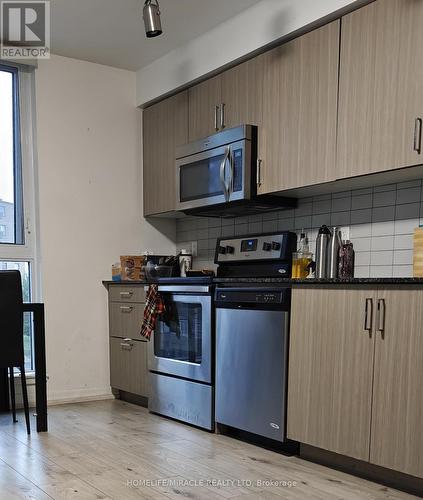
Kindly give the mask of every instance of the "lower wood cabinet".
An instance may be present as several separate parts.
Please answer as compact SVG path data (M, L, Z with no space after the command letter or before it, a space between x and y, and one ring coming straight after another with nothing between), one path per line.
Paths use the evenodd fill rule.
M139 340L126 339L110 337L110 383L113 388L141 396L148 396L148 379L147 356L147 342Z
M293 289L289 367L288 410L288 438L418 477L423 477L423 400L421 387L423 380L423 290L409 286L391 288L306 286Z
M114 284L109 286L109 325L110 359L110 385L114 390L126 392L136 396L148 397L149 381L149 375L147 357L148 342L140 336L140 332L144 313L146 293L143 285L127 283L128 284Z

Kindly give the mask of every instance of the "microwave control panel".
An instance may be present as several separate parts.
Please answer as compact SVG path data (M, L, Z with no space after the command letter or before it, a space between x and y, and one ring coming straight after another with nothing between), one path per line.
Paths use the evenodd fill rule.
M276 260L291 260L292 251L295 251L296 241L296 234L289 232L282 232L280 233L273 233L233 238L221 238L217 241L215 257L215 262L219 264L234 262L263 261Z

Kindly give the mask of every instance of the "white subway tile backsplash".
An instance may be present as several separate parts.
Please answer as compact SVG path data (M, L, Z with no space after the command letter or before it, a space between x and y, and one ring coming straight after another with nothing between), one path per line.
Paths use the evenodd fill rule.
M371 252L376 251L393 250L394 238L393 236L381 236L373 237L372 235L371 246Z
M286 230L299 232L304 228L309 235L310 250L314 252L318 228L323 224L330 226L341 226L353 243L356 254L355 276L360 277L370 277L412 276L413 231L423 220L423 188L421 180L417 180L356 190L322 195L299 200L297 208L241 217L234 219L204 218L189 217L177 220L176 225L177 233L176 237L178 248L185 242L197 241L199 257L195 259L195 267L200 268L215 268L213 261L216 241L217 237Z
M373 223L372 226L372 236L384 236L393 235L394 233L394 222L392 221L389 221L385 222L381 222Z
M371 231L372 227L371 224L356 224L358 225L353 225L351 226L350 235L351 239L365 237L371 236Z
M356 195L353 193L351 206L352 210L356 210L360 209L371 208L373 203L373 194Z
M418 218L420 213L420 203L406 203L408 204L397 205L396 208L395 215L395 219L403 220L408 219Z
M393 277L413 277L413 266L411 265L394 265L393 268Z
M360 252L356 251L355 256L355 265L358 266L369 266L371 262L371 253L370 251L364 252Z
M393 262L393 250L387 251L373 251L372 249L371 253L371 257L370 262L371 266L383 266L388 265L392 266Z
M354 276L357 278L369 278L370 276L370 266L357 266L356 264L354 272Z
M397 250L399 251L395 251L394 256L394 262L393 260L394 265L412 265L413 261L413 250Z
M356 239L350 238L353 243L354 248L356 252L360 252L371 251L371 239L372 238L369 237L365 238L354 238Z
M413 237L412 233L407 235L395 235L394 238L394 250L409 250L413 249Z
M395 223L394 230L394 234L409 234L413 233L415 228L419 226L419 220L417 217L416 219L402 220L396 220Z
M393 270L392 265L388 266L376 266L376 265L370 267L370 277L373 278L389 278L393 277Z
M396 203L397 205L402 204L406 204L416 202L420 202L421 196L421 189L420 185L416 187L410 187L406 189L398 189L397 192L397 196Z

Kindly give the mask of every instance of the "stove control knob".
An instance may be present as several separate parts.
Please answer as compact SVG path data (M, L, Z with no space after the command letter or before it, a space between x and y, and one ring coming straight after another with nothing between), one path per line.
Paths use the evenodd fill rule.
M272 247L271 243L265 242L263 244L263 250L265 251L269 251L273 248Z
M226 245L226 254L233 254L235 250L236 249L232 246L228 245L227 247Z
M271 245L272 250L275 251L279 251L281 248L281 244L278 242L273 241Z
M227 251L226 247L220 246L218 248L218 253L223 255L226 254L226 249Z

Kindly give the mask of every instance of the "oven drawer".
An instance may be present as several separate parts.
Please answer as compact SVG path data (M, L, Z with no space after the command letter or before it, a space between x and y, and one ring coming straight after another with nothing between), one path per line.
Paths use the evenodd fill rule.
M149 375L147 367L147 342L138 340L125 339L110 337L110 384L112 388L117 389L141 396L148 397Z
M140 334L143 318L145 306L144 304L121 302L110 302L109 307L109 334L111 337L130 338L136 340L142 340Z
M146 299L146 293L144 289L144 285L131 285L110 285L109 290L109 300L112 302L135 302L144 303Z

